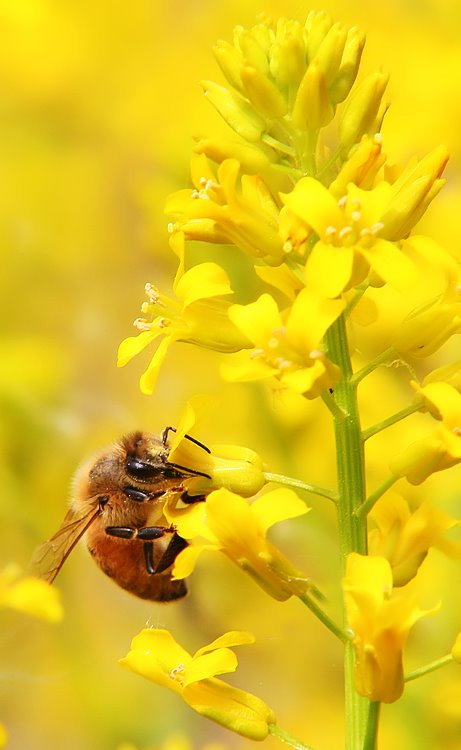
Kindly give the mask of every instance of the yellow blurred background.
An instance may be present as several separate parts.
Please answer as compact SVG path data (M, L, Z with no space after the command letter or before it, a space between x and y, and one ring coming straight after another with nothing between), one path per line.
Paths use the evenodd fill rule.
M236 442L258 450L272 469L331 485L331 434L323 405L288 397L281 403L262 387L221 384L217 371L219 356L181 344L171 348L153 398L140 395L137 382L147 357L118 371L115 365L118 342L132 333L147 279L168 292L177 263L169 250L163 204L168 193L187 185L191 137L215 129L218 117L203 99L198 80L220 78L210 47L218 37L230 39L233 25L252 26L259 12L303 19L311 8L300 2L149 0L0 0L0 224L1 256L0 477L1 485L0 564L13 561L26 565L34 547L56 529L65 511L72 475L81 458L138 426L156 432L176 422L187 398L196 393L215 394L219 403L199 437L206 442ZM127 652L131 638L146 624L170 628L178 640L192 651L230 629L253 630L257 645L240 649L240 670L229 680L268 701L283 727L302 737L317 750L342 747L342 650L297 601L273 602L223 559L201 564L192 580L188 599L165 607L136 600L102 576L83 549L76 550L58 579L67 616L60 626L51 626L17 614L0 613L0 719L7 727L10 750L114 750L160 748L179 727L190 739L192 750L214 741L236 749L249 744L193 714L180 700L118 667L117 660ZM461 256L457 234L461 188L461 95L461 6L458 0L389 1L325 0L321 6L346 25L358 24L368 35L362 66L365 72L381 67L392 75L388 93L392 103L384 125L385 151L396 160L423 155L441 142L450 149L449 183L421 223L421 229ZM461 749L461 672L452 667L409 687L402 702L383 711L383 750ZM276 538L285 551L335 597L336 556L333 516L325 500L313 499L309 517L287 523ZM448 598L446 614L420 626L410 655L412 667L446 652L460 627L459 566L434 552L427 574L429 599ZM368 425L401 405L400 376L393 387L386 374L371 379L366 391ZM422 493L455 514L461 474L456 469L430 480ZM371 449L372 478L384 479L385 469L377 468L381 448Z

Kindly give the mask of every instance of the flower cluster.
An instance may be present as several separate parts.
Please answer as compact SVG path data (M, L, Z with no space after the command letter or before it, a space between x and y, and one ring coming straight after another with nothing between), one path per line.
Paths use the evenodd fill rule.
M252 577L267 593L281 602L295 594L346 644L346 676L356 687L345 692L354 738L347 747L364 747L365 730L373 735L373 703L397 701L404 689L403 650L415 622L436 609L419 609L416 588L421 567L433 546L459 558L459 543L444 536L461 522L434 506L389 489L399 480L418 486L433 474L461 462L461 363L441 366L419 382L415 363L433 354L461 330L461 280L459 263L451 252L414 229L442 187L448 152L441 146L400 166L388 163L381 128L387 105L384 95L388 77L380 71L356 81L364 43L361 32L332 22L327 14L311 12L304 24L286 19L235 29L233 43L219 41L214 50L226 84L207 81L202 85L207 97L234 133L228 140L199 136L191 163L192 185L168 197L172 249L180 259L171 297L148 284L137 336L126 339L119 348L120 366L158 338L164 336L141 380L141 390L151 393L168 345L179 340L222 353L221 377L236 382L264 381L270 388L291 391L297 399L323 399L333 419L336 450L337 490L303 487L333 500L337 509L346 631L315 602L318 591L267 538L267 530L276 522L301 515L309 509L290 489L276 489L248 502L273 475L266 473L259 458L249 450L226 445L206 450L188 439L183 425L171 447L170 461L197 471L187 490L203 500L183 508L173 499L165 504L165 517L190 544L176 559L173 578L189 576L202 552L220 551ZM135 640L126 665L181 694L192 708L249 737L262 739L272 721L269 710L247 698L238 699L258 727L256 732L234 720L234 700L208 667L213 659L202 650L191 658L162 631L146 631ZM362 432L358 385L381 364L404 363L408 374L406 407ZM382 486L367 495L364 441L416 412L424 413L435 428L384 461L391 473ZM259 283L260 293L244 296L255 285L243 283L235 304L229 298L233 292L226 272L238 252L248 257L244 266ZM376 355L363 365L366 348L356 354L349 340L355 326L361 326ZM213 260L193 265L188 242L209 242ZM386 315L388 294L402 314ZM173 655L159 662L160 646ZM369 700L364 711L355 693ZM367 710L371 729L364 730Z

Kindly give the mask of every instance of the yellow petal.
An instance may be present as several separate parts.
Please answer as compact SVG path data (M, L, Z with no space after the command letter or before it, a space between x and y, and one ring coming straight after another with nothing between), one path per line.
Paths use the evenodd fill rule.
M235 671L238 665L238 661L236 656L233 651L228 648L219 648L210 652L202 654L198 656L194 656L192 661L188 666L185 675L184 682L184 686L218 675Z
M142 332L136 336L124 339L119 345L118 354L117 366L122 367L134 357L142 351L163 332L160 328L154 328L151 330Z
M168 348L174 339L170 336L164 338L160 343L147 369L140 378L140 388L141 392L147 395L151 395L154 391L159 371L167 352Z
M176 294L186 308L195 301L212 297L233 294L228 277L224 270L217 264L210 262L196 265L185 273L180 279L176 287Z
M257 522L262 534L265 535L268 529L274 524L287 519L294 518L307 513L310 509L292 490L285 488L281 488L269 492L255 500L251 506L251 511Z

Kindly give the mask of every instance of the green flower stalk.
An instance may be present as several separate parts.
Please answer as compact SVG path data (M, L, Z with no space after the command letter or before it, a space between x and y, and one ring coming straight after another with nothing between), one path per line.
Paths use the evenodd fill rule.
M345 716L345 750L374 750L377 741L381 702L394 703L405 690L404 657L406 642L419 619L439 609L420 605L419 572L433 546L457 558L460 546L443 535L460 522L431 505L408 501L399 493L404 481L415 486L461 461L460 362L444 364L420 383L413 363L435 352L461 329L460 266L454 256L431 239L414 233L418 222L445 183L442 175L449 155L442 145L402 166L388 165L381 128L388 105L385 94L388 78L384 72L371 72L356 83L365 38L359 30L334 23L326 13L310 12L304 25L289 18L234 30L233 42L219 41L213 49L226 83L203 82L204 93L233 132L228 140L202 134L197 140L191 166L193 187L177 191L167 200L172 246L180 257L174 301L150 285L139 337L127 339L120 347L120 365L160 336L164 338L142 380L142 391L151 393L167 346L179 340L222 352L222 378L242 384L261 381L270 389L292 392L302 399L322 399L333 427L336 486L329 490L274 472L249 450L230 446L204 453L182 435L172 449L173 461L200 473L190 484L203 501L185 508L170 501L164 515L190 544L177 558L172 575L178 579L190 575L201 552L221 552L280 603L295 595L344 644ZM274 523L307 513L306 503L286 488L269 491L250 503L246 498L258 492L268 480L296 487L333 501L337 515L340 580L332 582L343 595L342 609L331 614L317 587L265 535ZM184 668L154 665L145 644L155 633L138 636L124 665L180 693L194 709L248 738L261 739L269 733L294 747L310 747L309 729L301 742L277 725L270 710L255 697L242 699L250 724L235 722L235 700L207 668L201 683L187 654ZM391 362L408 365L408 404L376 425L362 429L363 409L359 386L376 368ZM437 426L428 435L382 458L385 480L372 488L364 444L420 410ZM233 290L219 262L224 255L230 264L237 253L245 254L264 291L235 305L228 299ZM386 287L409 304L399 327L390 327L381 340L374 325L387 315L379 291ZM188 241L209 242L214 261L189 267ZM371 358L353 346L354 327L366 322L362 340L378 338L380 349ZM190 699L200 683L200 709ZM443 657L437 667L453 660Z

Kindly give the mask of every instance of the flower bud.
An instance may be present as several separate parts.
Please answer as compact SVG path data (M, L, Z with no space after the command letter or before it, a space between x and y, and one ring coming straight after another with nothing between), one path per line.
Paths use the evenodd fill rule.
M308 15L305 24L305 28L307 32L306 49L309 62L314 58L322 42L332 25L331 17L324 11L311 11Z
M236 133L249 142L255 142L259 140L264 129L264 121L253 109L247 100L239 94L211 81L203 81L202 85L205 94L216 109L227 123Z
M329 101L325 75L318 62L315 59L309 66L299 86L293 110L293 123L298 129L315 131L329 123L334 115L334 111Z
M222 72L230 85L242 93L243 87L240 74L243 63L243 58L239 50L233 45L224 40L218 40L212 49L216 60Z
M345 100L349 93L355 81L359 67L362 53L365 42L365 35L356 27L352 27L348 32L341 61L338 72L329 88L330 100L336 104Z
M241 51L245 64L252 66L256 68L265 75L269 72L269 66L267 56L265 51L261 46L257 38L253 35L252 31L239 26L234 29L234 44Z
M345 105L339 125L339 139L342 147L348 149L361 138L364 134L368 132L379 116L384 116L382 109L382 97L388 81L388 76L379 72L370 75L362 81L352 93Z
M380 133L377 133L372 137L365 135L357 146L351 150L349 157L342 167L337 177L331 184L329 188L330 192L339 199L343 196L347 194L347 187L350 182L363 189L371 189L377 174L379 170L385 161L385 157L382 153L382 137Z
M246 95L255 109L265 118L274 119L283 117L287 110L287 104L283 96L272 81L256 68L249 66L244 66L241 72L241 76Z
M277 84L281 87L296 86L302 78L306 69L305 49L302 28L298 22L282 18L277 22L276 40L271 48L270 59L270 71Z
M339 70L340 65L346 41L347 35L346 29L340 23L335 23L328 31L315 55L315 59L319 64L325 75L327 86L329 86L335 78Z

